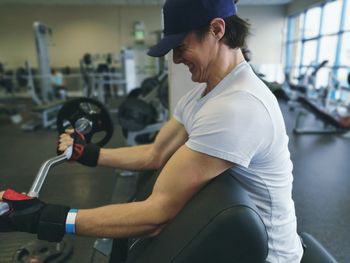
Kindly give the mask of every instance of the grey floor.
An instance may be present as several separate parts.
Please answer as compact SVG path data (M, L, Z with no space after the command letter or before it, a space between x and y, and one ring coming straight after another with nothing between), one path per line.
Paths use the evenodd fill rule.
M314 236L336 257L339 262L350 262L350 239L349 235L350 223L350 186L350 140L337 135L294 135L291 131L293 127L295 118L295 112L290 112L285 104L281 103L290 139L290 148L292 159L294 163L294 189L293 194L297 212L299 232L308 232ZM57 135L55 131L47 130L41 130L34 132L24 132L16 125L12 124L6 116L0 114L0 189L12 187L19 191L28 191L31 184L42 162L54 156ZM94 207L107 204L111 201L117 180L121 180L113 169L103 168L91 169L75 163L65 163L51 170L42 190L40 197L47 202L52 203L68 204L73 207L83 208ZM15 249L24 244L34 239L34 235L19 233L0 233L0 263L9 263ZM89 262L92 254L92 247L95 239L83 237L66 237L67 242L73 242L74 252L69 263L82 263ZM117 147L124 143L118 126L108 147ZM100 259L94 262L102 262Z
M291 112L285 104L281 103L290 140L289 146L294 166L294 187L293 196L295 203L298 222L299 232L308 232L318 239L335 257L340 262L350 262L350 205L350 164L349 160L350 152L350 139L348 135L344 136L336 135L297 135L293 134L292 129L294 126L296 112ZM312 121L312 116L311 116L309 125L317 124Z

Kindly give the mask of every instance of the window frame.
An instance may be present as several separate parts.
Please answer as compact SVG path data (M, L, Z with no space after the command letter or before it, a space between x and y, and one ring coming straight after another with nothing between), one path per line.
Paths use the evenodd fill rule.
M333 36L337 36L337 42L335 55L333 64L327 64L326 66L334 75L338 77L338 70L341 69L347 68L350 74L350 65L344 65L340 64L340 58L344 33L350 32L350 28L345 30L346 14L346 10L350 4L350 0L332 0L315 5L300 12L287 16L287 25L285 47L285 63L284 70L288 75L295 71L298 77L306 68L314 68L317 64L321 63L320 58L321 41L323 37ZM339 20L339 29L337 32L324 34L322 31L325 17L325 7L330 3L334 2L337 1L342 1L341 8L341 16ZM317 36L307 37L305 35L305 28L307 17L307 12L314 8L321 8L319 28ZM309 41L317 41L315 65L307 65L303 65L305 48L305 44ZM298 44L298 41L301 41L301 50L299 55L298 52L292 52L293 45ZM302 26L296 29L297 23L303 23ZM294 65L295 61L299 61L299 65ZM295 56L300 56L299 58Z

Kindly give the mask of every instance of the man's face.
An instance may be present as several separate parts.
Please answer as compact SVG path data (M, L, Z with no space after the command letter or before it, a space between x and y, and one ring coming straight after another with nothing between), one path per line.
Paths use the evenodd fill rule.
M173 59L174 63L178 64L182 63L186 65L189 69L192 75L192 80L196 82L207 82L210 76L211 70L211 66L216 53L216 47L217 49L215 38L211 34L207 34L203 40L199 40L195 33L191 31L186 37L182 43L177 47L173 49Z

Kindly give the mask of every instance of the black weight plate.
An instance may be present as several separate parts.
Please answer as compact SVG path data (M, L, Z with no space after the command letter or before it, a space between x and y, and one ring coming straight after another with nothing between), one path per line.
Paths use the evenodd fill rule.
M41 263L60 263L65 262L69 259L72 254L73 250L73 245L67 241L63 241L59 243L55 243L39 240L35 240L24 245L18 249L15 253L13 257L13 263L34 263L32 262Z
M67 101L60 110L57 117L57 129L59 134L64 133L67 127L71 127L76 128L76 121L79 119L84 118L88 120L92 123L91 131L87 132L83 132L85 136L87 142L92 142L102 147L109 141L113 134L113 124L112 120L108 111L102 103L94 99L88 98L78 98ZM105 135L100 138L102 133Z
M136 88L132 89L128 94L127 97L130 98L135 98L139 97L142 93L142 92L141 88Z
M122 128L128 131L138 131L144 129L148 125L156 122L157 118L157 112L155 108L151 105L140 99L136 98L128 98L125 102L120 105L118 112L118 116L119 122Z
M141 84L141 92L142 96L145 96L154 89L158 87L159 83L158 79L155 77L151 77L143 80Z

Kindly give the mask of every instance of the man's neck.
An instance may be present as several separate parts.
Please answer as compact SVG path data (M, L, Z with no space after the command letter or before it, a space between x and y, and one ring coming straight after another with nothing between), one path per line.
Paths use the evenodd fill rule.
M207 82L207 86L205 90L202 95L203 97L216 87L219 82L223 79L239 64L244 61L244 58L242 53L240 49L239 48L235 49L230 49L225 45L223 45L223 46L220 50L217 55L217 59L213 63L211 76Z

